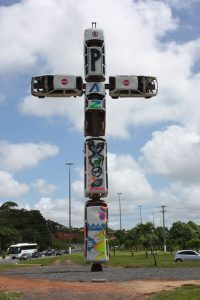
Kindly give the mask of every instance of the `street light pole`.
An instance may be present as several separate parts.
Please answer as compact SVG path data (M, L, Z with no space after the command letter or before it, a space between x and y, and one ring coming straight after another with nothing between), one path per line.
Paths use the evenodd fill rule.
M68 189L69 193L69 254L71 254L71 179L70 166L74 165L73 164L72 162L67 162L66 164L68 167L68 173L69 185Z
M166 254L166 240L165 225L165 215L164 215L166 211L165 212L165 207L167 206L163 205L160 207L162 207L162 211L163 221L163 242L164 246L163 244L164 251Z
M140 214L140 222L142 225L142 214L141 210L142 206L140 205L139 204Z
M119 197L119 205L120 219L120 232L122 229L121 216L121 201L120 197L122 193L117 193Z

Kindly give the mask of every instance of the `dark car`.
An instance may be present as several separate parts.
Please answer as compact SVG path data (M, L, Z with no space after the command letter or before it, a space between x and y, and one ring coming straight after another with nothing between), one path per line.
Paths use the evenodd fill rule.
M63 251L59 250L56 251L56 256L58 256L63 255Z
M32 258L38 258L42 256L41 252L33 252L32 254Z
M52 249L50 249L45 252L45 256L52 256L56 255L56 251Z

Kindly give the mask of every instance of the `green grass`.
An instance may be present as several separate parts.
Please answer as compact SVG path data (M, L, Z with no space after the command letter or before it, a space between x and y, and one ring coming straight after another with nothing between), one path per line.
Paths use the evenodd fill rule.
M115 257L113 252L111 250L110 255L110 261L104 265L111 266L120 266L128 268L135 267L133 268L148 267L155 267L154 262L153 256L149 252L146 259L145 252L136 252L132 253L131 251L115 251ZM18 268L26 266L35 265L40 265L44 266L56 264L62 264L66 263L70 261L75 264L84 265L85 263L83 254L75 253L77 254L70 254L61 256L53 257L46 257L38 259L31 259L33 260L19 262L18 264L0 264L0 272L11 269ZM183 285L183 286L172 291L166 291L160 292L155 294L150 297L151 300L174 300L172 299L181 300L200 300L200 286L192 285ZM173 261L174 255L167 253L159 252L156 256L157 263L157 267L168 268L196 267L200 268L200 262L192 262L176 263ZM20 295L15 293L0 292L0 300L11 300L20 299Z
M72 254L68 255L69 254L60 256L52 257L43 257L38 259L34 259L26 261L23 261L19 264L25 264L30 265L35 264L39 264L43 266L51 265L57 263L64 263L68 261L70 261L76 264L84 264L83 254Z
M200 298L200 286L196 285L186 284L172 291L165 291L157 293L153 295L148 299L152 300L192 300L199 300Z
M111 256L108 265L114 266L133 267L155 267L154 258L149 252L146 259L146 257L145 252L139 251L141 252L134 252L133 256L132 257L132 252L128 251L115 251L115 257L113 252L112 250L110 254ZM200 262L188 262L176 263L173 261L174 257L175 256L170 254L172 253L166 253L160 252L156 255L155 255L157 263L157 267L164 268L171 268L192 267L200 267Z
M113 251L110 251L110 261L105 265L112 266L120 266L128 268L134 267L135 268L146 267L148 268L155 267L154 258L149 252L146 259L145 252L139 251L141 252L121 251L115 251L115 257ZM0 272L2 271L20 267L23 266L38 265L44 266L56 264L63 264L69 261L76 264L83 265L85 264L83 254L78 253L69 254L55 257L47 257L25 261L22 261L15 265L11 264L0 264ZM157 267L160 268L180 268L185 267L187 268L192 267L196 267L200 268L200 262L184 262L176 263L173 261L174 255L167 253L160 252L156 255Z
M21 299L20 294L15 292L6 292L0 291L0 300L16 300Z
M66 263L66 262L70 261L75 264L83 265L85 264L84 261L83 254L72 254L68 255L64 255L55 257L46 257L37 259L33 259L25 261L19 261L15 264L0 264L0 272L2 272L8 270L22 267L26 266L28 267L31 265L36 265L47 266L49 265Z

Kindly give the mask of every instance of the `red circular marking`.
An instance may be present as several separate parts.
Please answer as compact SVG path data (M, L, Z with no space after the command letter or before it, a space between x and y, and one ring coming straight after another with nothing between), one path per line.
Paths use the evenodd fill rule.
M61 81L62 84L65 85L69 82L68 81L66 78L63 78Z
M127 86L130 84L129 80L124 80L123 83L126 87Z
M98 32L97 31L93 31L92 33L93 37L97 37L98 36Z

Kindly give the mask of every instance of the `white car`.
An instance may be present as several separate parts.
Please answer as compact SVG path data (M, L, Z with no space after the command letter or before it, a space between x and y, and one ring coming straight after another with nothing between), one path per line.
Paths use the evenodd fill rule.
M148 76L123 75L121 76L122 75L118 76L113 76L109 77L109 92L110 96L114 99L127 97L129 98L136 97L142 97L147 98L147 99L157 95L158 89L158 85L156 77Z
M21 254L22 255L18 258L21 260L28 260L32 258L32 254L30 253L25 253Z
M87 136L105 136L106 118L105 97L106 93L105 92L105 86L103 83L97 82L88 82L90 83L86 83L85 94L85 110L84 131L84 135Z
M105 57L104 36L103 31L102 29L94 28L89 28L91 29L86 29L84 35L84 68L85 78L86 82L101 82L105 81Z
M32 95L38 97L38 98L51 97L62 97L81 96L83 93L83 81L82 77L78 76L78 77L71 75L43 75L45 76L40 76L32 77L31 89Z
M174 259L175 262L192 261L199 261L200 263L200 254L197 252L193 250L180 250L176 252Z
M105 90L105 86L103 83L97 82L89 82L91 83L86 83L85 94L85 111L92 110L104 110L105 112L105 98L106 94Z

